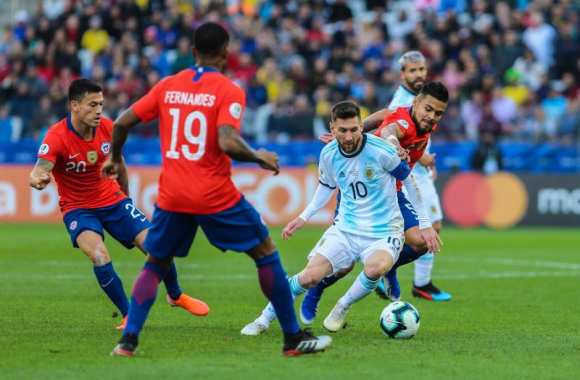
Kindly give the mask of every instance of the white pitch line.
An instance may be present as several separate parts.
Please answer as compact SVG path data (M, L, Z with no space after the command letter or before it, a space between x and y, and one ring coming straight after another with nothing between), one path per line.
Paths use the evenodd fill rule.
M437 275L437 279L452 280L464 280L514 278L538 278L542 277L546 278L563 277L580 277L580 271L500 271L498 272L484 271L472 273L446 273ZM76 274L56 274L52 276L45 274L31 274L25 273L12 272L0 274L0 279L9 280L13 282L23 281L27 282L34 281L56 280L81 281L92 279L88 272L86 275ZM257 275L253 274L210 275L198 274L180 274L179 279L195 280L200 281L238 281L242 282L249 281L257 281Z
M484 263L505 265L512 266L521 266L523 267L528 266L542 268L549 268L571 270L580 270L580 263L561 262L544 260L529 260L505 258L489 257L471 257L449 256L444 256L441 260L455 262L467 262Z

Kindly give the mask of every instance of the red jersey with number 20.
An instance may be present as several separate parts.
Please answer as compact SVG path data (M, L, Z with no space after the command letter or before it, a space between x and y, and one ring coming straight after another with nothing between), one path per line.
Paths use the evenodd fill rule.
M412 169L415 164L423 155L427 146L431 133L437 129L437 125L434 126L431 132L420 134L411 116L412 108L404 107L400 107L395 110L386 117L375 133L376 135L380 137L382 129L394 124L398 129L402 132L403 136L399 138L399 142L402 148L409 150L409 165ZM397 181L397 190L400 191L402 187L401 181Z
M91 209L110 206L123 200L127 197L121 190L117 181L101 176L101 167L110 153L113 122L109 119L102 117L99 125L95 130L92 140L86 142L74 129L69 116L56 123L50 127L38 151L38 158L45 159L55 164L52 172L57 184L59 196L59 204L63 214L74 209L86 208Z
M229 125L239 130L245 103L245 93L241 88L215 69L204 67L197 67L184 70L159 82L143 97L132 106L132 110L141 121L146 122L158 117L161 144L162 166L159 182L159 193L157 204L162 210L195 214L211 214L225 210L235 205L241 199L241 194L236 188L231 179L231 160L220 148L218 142L218 126Z

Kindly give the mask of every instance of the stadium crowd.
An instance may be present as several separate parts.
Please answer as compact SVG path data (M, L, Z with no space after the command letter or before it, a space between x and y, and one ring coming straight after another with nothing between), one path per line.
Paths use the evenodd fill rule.
M447 141L478 141L484 136L504 136L521 141L551 141L576 145L580 136L580 6L574 0L508 0L504 1L468 0L361 1L327 0L210 1L198 0L40 0L35 12L20 10L1 32L0 43L0 141L39 137L47 127L66 113L66 88L72 79L80 76L94 79L105 86L107 115L113 117L146 92L161 78L195 64L191 55L191 36L197 25L205 20L218 21L227 26L234 38L231 44L228 72L246 91L248 108L245 115L244 134L255 142L309 140L325 130L331 103L348 98L356 99L367 114L386 105L399 84L398 57L407 50L420 50L428 59L431 79L442 80L450 90L451 99L447 113L435 138ZM139 129L141 136L155 136L157 129L150 125Z

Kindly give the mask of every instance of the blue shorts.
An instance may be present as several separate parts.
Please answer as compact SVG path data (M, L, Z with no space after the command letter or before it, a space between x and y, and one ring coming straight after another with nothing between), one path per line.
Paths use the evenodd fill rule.
M407 200L405 195L403 191L397 191L397 195L399 207L404 221L404 230L406 231L411 228L415 227L419 225L418 217L416 212L412 204Z
M142 231L150 227L150 223L142 212L134 206L131 199L127 198L113 205L101 208L91 209L75 209L65 214L63 220L69 234L74 247L78 249L77 239L80 233L87 230L93 231L99 234L104 238L104 234L103 229L107 231L113 238L129 249L134 247L133 243L137 235Z
M226 210L214 214L200 215L166 211L156 206L152 221L152 226L145 241L145 249L151 255L159 259L176 256L181 257L187 256L196 234L198 227L201 227L211 244L223 251L230 250L241 252L246 252L262 243L269 235L268 230L257 211L243 196L238 203Z

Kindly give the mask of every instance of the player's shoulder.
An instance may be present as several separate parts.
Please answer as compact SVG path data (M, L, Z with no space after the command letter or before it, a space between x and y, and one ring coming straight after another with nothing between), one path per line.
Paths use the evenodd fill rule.
M366 134L367 138L366 145L368 150L371 155L376 153L381 154L381 153L396 154L396 150L393 145L387 142L383 139L372 134Z
M338 143L336 139L334 139L329 143L325 145L321 151L321 155L320 153L321 158L325 159L331 157L337 153L338 153Z
M389 114L385 120L389 124L393 123L396 124L403 129L406 130L414 125L410 113L410 107L398 107Z

